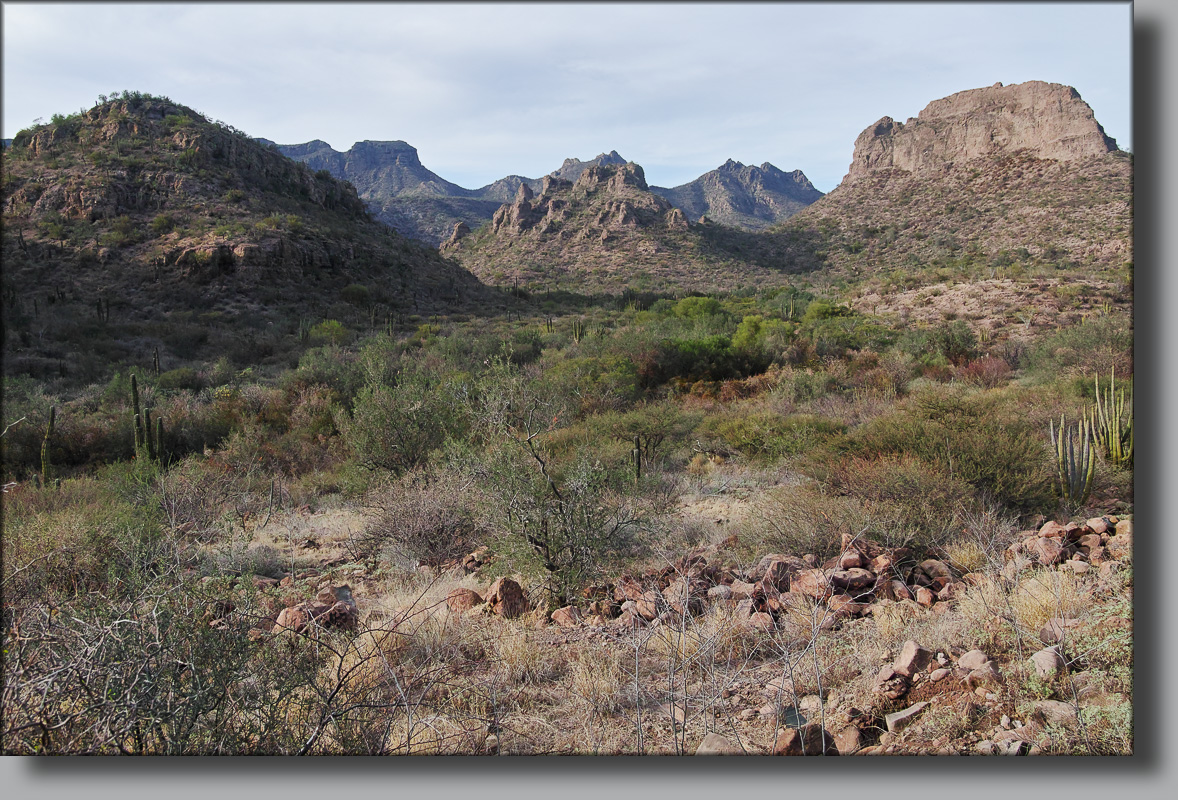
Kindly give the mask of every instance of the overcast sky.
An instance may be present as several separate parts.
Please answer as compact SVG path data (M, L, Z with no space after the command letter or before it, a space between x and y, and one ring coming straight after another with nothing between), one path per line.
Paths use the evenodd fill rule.
M771 163L784 170L801 169L821 191L834 189L850 164L855 136L885 114L904 121L935 99L966 89L1038 79L1075 86L1120 147L1131 149L1131 3L875 3L633 4L53 3L3 2L3 136L8 138L37 119L91 107L99 95L130 88L165 96L247 132L288 145L321 138L342 152L358 140L404 140L417 148L424 165L448 180L473 189L511 173L539 178L570 156L586 159L612 149L643 166L652 185L678 186L732 158L747 164Z

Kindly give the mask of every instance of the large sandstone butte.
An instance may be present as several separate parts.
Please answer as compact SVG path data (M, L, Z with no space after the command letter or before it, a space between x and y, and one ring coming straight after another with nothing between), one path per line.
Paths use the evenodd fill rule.
M884 169L893 168L926 175L948 164L979 158L1006 155L1023 150L1037 158L1065 161L1103 155L1117 150L1116 141L1106 135L1090 107L1073 87L1037 81L1005 86L998 82L991 87L964 91L929 103L917 117L901 124L886 116L862 132L856 140L853 161L844 182L856 181Z

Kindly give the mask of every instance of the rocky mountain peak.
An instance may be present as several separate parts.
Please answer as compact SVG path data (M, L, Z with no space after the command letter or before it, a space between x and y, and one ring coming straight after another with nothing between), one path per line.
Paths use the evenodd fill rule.
M1000 82L986 88L963 91L929 103L916 117L902 124L885 115L856 138L853 160L845 180L854 181L881 170L894 168L918 174L935 172L952 163L1025 151L1037 158L1064 161L1102 155L1117 149L1115 140L1107 136L1088 106L1073 87L1038 81L1003 86Z
M588 167L601 165L606 166L627 164L626 159L619 155L616 150L611 150L608 154L603 153L588 161L584 161L574 158L566 158L560 168L550 173L552 177L575 182Z
M385 165L392 164L407 167L422 167L416 148L403 141L382 141L366 140L354 144L348 154L354 158L361 160L371 160L378 161Z

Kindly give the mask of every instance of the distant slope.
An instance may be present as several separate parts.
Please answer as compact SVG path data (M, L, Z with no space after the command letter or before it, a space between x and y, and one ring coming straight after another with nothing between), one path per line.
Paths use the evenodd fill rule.
M706 216L714 222L747 230L762 230L797 213L823 196L799 169L787 174L767 162L758 167L746 166L730 159L726 163L690 182L670 189L652 186L651 191L666 198L693 220Z

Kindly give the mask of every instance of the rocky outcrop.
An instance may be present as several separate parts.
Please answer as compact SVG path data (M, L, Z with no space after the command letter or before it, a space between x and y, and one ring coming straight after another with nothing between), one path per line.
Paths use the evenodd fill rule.
M667 199L690 218L697 219L706 215L715 222L748 230L762 230L797 213L823 196L799 169L787 173L766 162L759 167L740 163L730 159L726 163L688 183L673 188L651 187L651 191Z
M1064 161L1102 155L1117 149L1116 142L1105 134L1092 111L1073 87L1038 81L1003 86L1000 82L988 88L964 91L930 103L914 118L903 124L885 116L858 136L846 183L859 180L883 169L898 169L917 174L934 174L949 164L1024 151L1037 158Z

